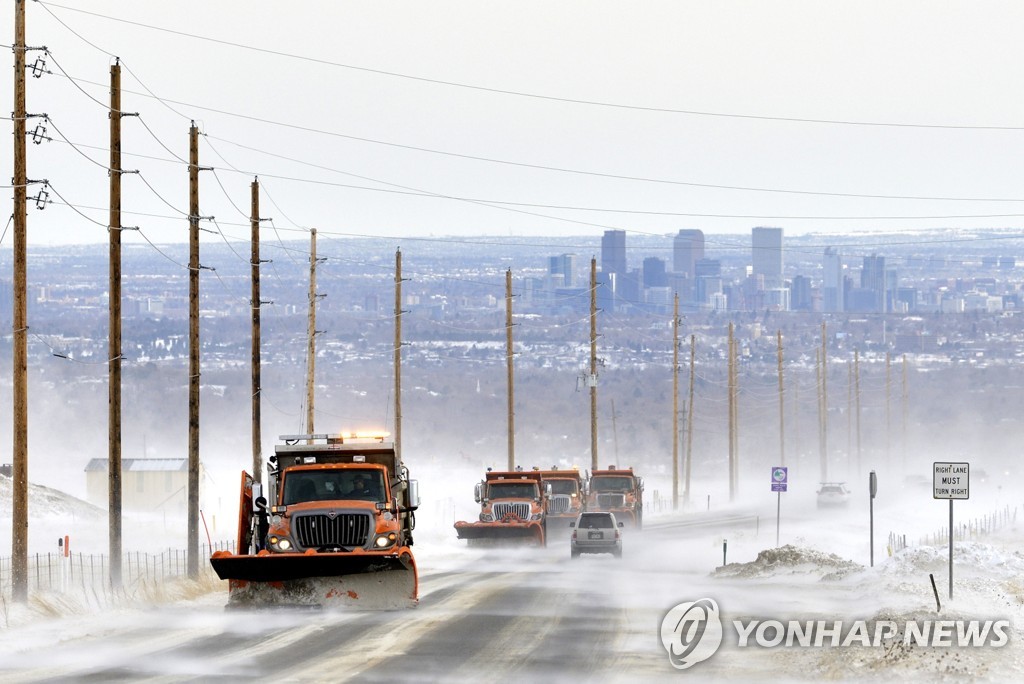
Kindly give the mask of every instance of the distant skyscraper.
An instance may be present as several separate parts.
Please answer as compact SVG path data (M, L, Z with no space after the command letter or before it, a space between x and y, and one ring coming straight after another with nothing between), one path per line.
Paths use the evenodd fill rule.
M861 289L872 292L872 310L876 312L885 312L887 299L886 291L887 287L885 257L874 255L863 257L863 267L861 273Z
M704 258L705 248L704 234L701 230L693 229L679 230L673 242L673 271L677 274L685 274L691 279L695 278L695 271L694 267L697 261Z
M780 288L783 283L783 228L755 227L752 231L752 271L754 275L763 275L766 289Z
M667 287L668 283L665 260L657 257L646 257L643 262L643 288Z
M572 288L577 286L578 255L574 254L563 254L549 257L549 267L548 272L554 282L556 280L561 280L560 287ZM561 279L556 277L561 275Z
M823 312L840 312L844 311L845 294L844 289L844 280L841 255L835 248L825 247L823 261L822 308Z
M621 230L608 230L603 234L601 246L601 270L605 275L614 274L623 278L627 273L626 248L626 232Z

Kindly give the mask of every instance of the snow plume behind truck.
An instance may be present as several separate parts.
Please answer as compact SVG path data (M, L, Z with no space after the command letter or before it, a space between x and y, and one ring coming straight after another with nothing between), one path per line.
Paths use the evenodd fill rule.
M539 471L487 471L484 480L475 485L475 501L482 506L478 522L459 521L454 524L459 539L466 539L468 544L546 545L545 514L547 496L550 488L544 486Z
M210 560L219 577L229 581L229 605L356 605L369 608L388 608L414 605L418 598L418 574L412 551L415 511L419 504L418 487L396 454L393 443L385 442L383 436L331 435L285 435L269 461L266 490L247 473L242 473L236 554L218 550Z
M557 529L568 529L570 523L575 521L578 516L585 508L584 479L577 468L562 470L552 466L552 470L538 470L543 484L550 486L550 494L547 499L546 518L546 527L548 532Z
M643 480L634 474L632 468L620 469L610 465L607 470L594 470L589 474L586 511L606 511L614 513L618 520L630 524L638 529L642 529L643 509Z

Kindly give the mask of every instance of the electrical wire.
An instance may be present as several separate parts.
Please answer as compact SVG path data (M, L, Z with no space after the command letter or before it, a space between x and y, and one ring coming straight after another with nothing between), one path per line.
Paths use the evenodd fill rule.
M332 67L450 87L525 98L598 107L705 117L851 126L980 131L1023 131L1023 126L931 124L914 123L774 116L740 113L719 112L647 106L555 96L484 86L358 66L215 38L134 21L40 0L35 0L56 18L49 6L160 32L230 47Z

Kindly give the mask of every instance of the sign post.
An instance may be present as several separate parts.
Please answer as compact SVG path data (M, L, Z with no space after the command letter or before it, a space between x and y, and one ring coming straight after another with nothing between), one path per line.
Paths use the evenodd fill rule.
M777 492L777 524L776 547L779 548L779 538L781 503L781 493L787 491L788 479L788 467L780 466L772 467L772 472L771 491Z
M869 539L870 551L870 564L873 568L874 549L873 520L873 502L877 492L877 477L875 471L870 471L869 476L869 517L870 535Z
M957 499L969 499L969 462L933 462L933 499L949 499L949 598L953 599L953 544L954 534L953 501Z

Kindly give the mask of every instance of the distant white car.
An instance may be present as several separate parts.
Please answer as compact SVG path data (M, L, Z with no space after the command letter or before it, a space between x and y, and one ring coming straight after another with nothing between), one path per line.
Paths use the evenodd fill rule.
M577 558L582 553L610 553L618 558L622 558L622 534L620 530L624 527L624 523L617 521L614 514L609 512L584 512L579 515L576 521L569 524L573 530L570 541L571 551L571 558Z
M817 494L817 503L818 507L831 507L846 506L849 502L850 496L850 492L842 482L826 482L821 484Z

